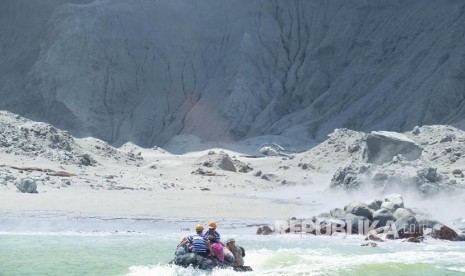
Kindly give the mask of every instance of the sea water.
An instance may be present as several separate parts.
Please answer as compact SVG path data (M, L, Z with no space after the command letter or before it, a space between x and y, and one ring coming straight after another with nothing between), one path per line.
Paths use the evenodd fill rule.
M246 249L245 263L253 268L253 272L236 272L229 270L200 271L195 269L172 266L168 264L173 257L176 246L184 236L191 234L196 223L205 221L189 218L162 219L146 217L116 217L62 213L16 213L2 212L0 216L0 276L17 275L465 275L465 242L450 242L427 239L424 243L415 244L398 241L390 241L378 243L378 247L361 247L365 237L355 235L317 236L302 234L289 234L266 236L255 236L256 225L267 221L245 221L238 219L230 219L218 220L218 230L222 235L222 240L232 237L240 245Z

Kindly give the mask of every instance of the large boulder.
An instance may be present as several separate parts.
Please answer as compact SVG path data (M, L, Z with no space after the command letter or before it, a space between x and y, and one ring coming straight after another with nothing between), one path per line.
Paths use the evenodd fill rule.
M370 220L372 220L373 216L373 213L371 209L363 202L357 201L355 201L345 206L344 211L351 214L358 216L364 217Z
M269 227L270 226L264 225L259 227L258 228L256 234L259 235L269 235L274 233L274 230Z
M411 216L415 216L415 214L412 210L405 208L399 208L395 210L394 214L393 214L397 221L397 219L408 217Z
M221 169L227 171L235 172L237 171L232 160L230 156L226 154L221 154L220 157L221 158L218 167Z
M376 199L372 200L365 201L365 203L371 210L375 211L380 209L383 202L382 200L374 200Z
M31 179L27 178L23 178L25 179L20 179L16 181L15 180L15 185L19 191L20 191L23 193L38 193L37 189L37 185L35 181Z
M373 223L376 223L376 227L383 227L387 225L389 221L394 222L396 221L396 219L390 210L382 208L373 213Z
M410 215L412 216L403 217L396 220L395 224L396 230L399 236L399 238L408 238L412 236L416 236L421 235L422 231L423 231L415 217L416 216Z
M371 222L368 218L362 216L358 216L351 214L347 214L347 215L340 219L345 222L345 226L344 228L347 232L349 234L361 234L366 235L368 231L367 230Z
M345 227L346 223L344 220L335 218L327 217L323 217L319 216L321 217L315 217L314 216L313 221L315 228L314 230L313 228L311 233L316 234L330 235L334 233L338 232L341 230L345 230Z
M456 241L460 240L460 238L458 234L452 229L444 225L440 224L436 224L433 228L433 230L431 234L432 237L436 239L447 240L452 241Z
M365 158L368 163L378 164L378 165L391 162L396 155L403 155L408 160L412 161L418 159L422 153L422 148L415 142L411 140L404 135L399 133L384 131L373 131L367 136Z
M386 209L391 211L392 212L396 212L394 211L398 209L402 207L398 204L396 204L392 202L383 202L381 206L381 209Z

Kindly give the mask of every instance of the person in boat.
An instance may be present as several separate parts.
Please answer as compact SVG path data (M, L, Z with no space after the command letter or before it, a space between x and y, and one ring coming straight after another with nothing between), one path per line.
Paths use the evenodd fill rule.
M201 256L208 257L208 255L207 251L211 251L210 244L210 243L206 237L206 236L202 234L204 229L203 225L199 224L198 224L195 229L196 230L196 234L184 238L178 246L178 248L187 245L189 245L189 251Z
M209 235L208 237L210 244L210 248L211 248L210 252L210 256L216 259L221 262L224 262L225 258L223 257L225 257L223 249L223 246L214 235Z
M235 267L244 266L244 262L243 258L245 255L243 249L235 244L235 240L233 238L229 238L226 243L226 247L230 250L233 255L234 255L235 259L233 266Z
M215 221L210 221L208 224L208 228L209 228L204 234L207 238L209 235L213 235L217 240L217 241L221 243L220 240L221 237L219 233L216 231L217 225Z

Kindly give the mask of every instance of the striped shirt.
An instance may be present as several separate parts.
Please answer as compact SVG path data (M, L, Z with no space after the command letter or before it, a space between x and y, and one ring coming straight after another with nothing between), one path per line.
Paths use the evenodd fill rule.
M197 234L187 237L187 239L191 245L192 249L192 252L197 253L206 253L207 251L207 247L206 245L208 241L206 237L202 235Z
M212 234L207 230L204 234L204 236L208 238L209 235L213 235L219 242L220 240L220 234L215 230L213 234Z

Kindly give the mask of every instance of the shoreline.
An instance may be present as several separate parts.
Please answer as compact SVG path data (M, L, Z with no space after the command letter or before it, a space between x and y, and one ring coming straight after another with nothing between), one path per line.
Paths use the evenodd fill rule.
M116 191L112 190L98 191L82 188L66 188L68 189L50 190L36 194L26 194L5 190L0 193L0 212L59 212L93 214L119 216L146 216L162 218L188 218L251 219L276 220L290 218L303 209L308 209L312 206L267 199L234 195L232 191L225 193L186 190L182 191L144 191L138 190Z

